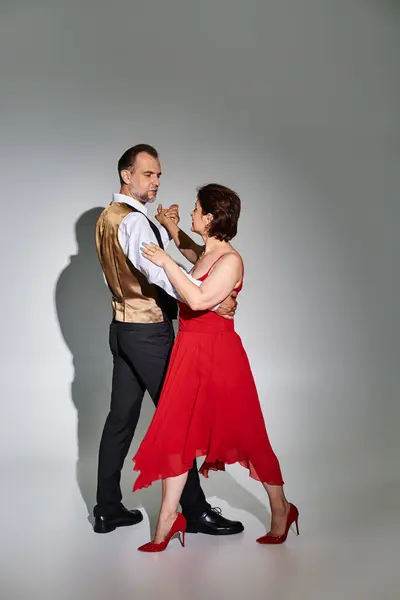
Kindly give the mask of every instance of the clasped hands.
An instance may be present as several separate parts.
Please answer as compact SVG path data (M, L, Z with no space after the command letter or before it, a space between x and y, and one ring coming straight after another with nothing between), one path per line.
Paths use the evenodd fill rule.
M154 264L162 268L170 261L173 260L169 255L156 244L152 242L148 244L143 242L140 247L141 254ZM180 220L179 211L179 205L173 203L169 208L164 208L160 203L157 208L156 220L162 225L165 225L167 220L171 221L177 226ZM232 294L225 299L214 312L220 316L230 320L234 318L237 307L237 294L234 290Z

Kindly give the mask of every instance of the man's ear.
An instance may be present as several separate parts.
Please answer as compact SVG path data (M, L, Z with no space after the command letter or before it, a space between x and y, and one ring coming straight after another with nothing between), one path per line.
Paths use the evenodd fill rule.
M120 174L122 179L125 184L129 184L130 182L131 177L131 173L129 170L125 169L123 170L122 170Z

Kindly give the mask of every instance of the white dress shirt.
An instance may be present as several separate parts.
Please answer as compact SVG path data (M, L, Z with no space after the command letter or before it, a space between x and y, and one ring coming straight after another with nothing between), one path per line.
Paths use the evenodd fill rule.
M178 300L182 300L175 288L171 284L163 268L161 268L142 256L140 248L142 242L149 243L153 242L158 245L158 241L147 219L135 212L131 212L126 215L119 225L118 234L118 240L123 251L135 268L141 272L147 279L150 283L155 284L162 288L168 294ZM147 207L131 197L114 192L112 201L128 204L147 216ZM154 223L160 231L162 241L165 249L166 249L171 239L166 229L156 221ZM202 283L195 279L190 275L181 267L182 272L194 283L199 287Z

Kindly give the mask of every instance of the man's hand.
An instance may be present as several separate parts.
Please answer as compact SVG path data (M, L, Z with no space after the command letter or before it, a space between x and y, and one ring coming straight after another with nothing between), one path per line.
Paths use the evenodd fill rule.
M237 299L236 301L237 294L234 290L231 295L226 298L220 305L218 309L214 312L219 315L227 319L232 320L234 317L237 307Z
M179 210L179 206L176 204L171 205L169 208L165 208L160 204L157 208L157 213L155 217L158 222L162 225L166 225L166 219L168 219L176 225L180 222Z

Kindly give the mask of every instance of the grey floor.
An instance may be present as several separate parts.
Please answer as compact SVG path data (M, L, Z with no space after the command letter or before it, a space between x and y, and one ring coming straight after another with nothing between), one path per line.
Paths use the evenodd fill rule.
M1 504L2 525L1 560L1 600L65 600L128 600L146 598L183 600L218 599L241 600L247 597L252 599L363 600L400 599L400 523L399 508L400 482L395 457L372 456L360 451L356 471L347 465L355 464L354 453L346 455L342 448L336 455L313 457L297 456L287 476L289 497L298 504L300 511L300 537L291 532L285 545L278 547L261 547L254 540L265 531L268 521L262 493L254 481L244 487L235 480L235 469L227 473L213 474L205 484L210 501L223 509L226 515L244 520L245 532L231 538L212 538L202 535L188 535L185 549L175 539L166 552L158 555L143 555L136 550L139 545L149 540L156 516L160 489L158 484L136 496L129 495L133 476L128 463L124 471L124 501L129 506L142 505L146 513L144 521L136 527L120 529L103 536L93 534L88 518L88 511L77 484L74 464L3 464ZM301 463L303 467L302 476L297 474Z

